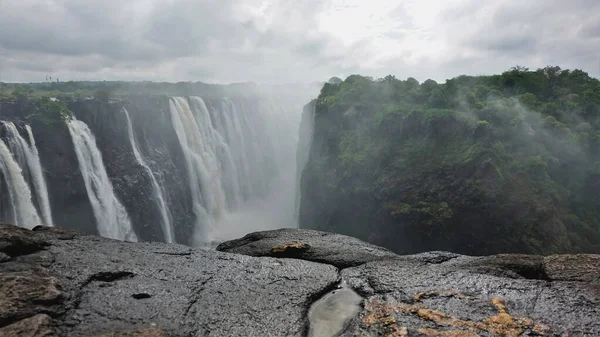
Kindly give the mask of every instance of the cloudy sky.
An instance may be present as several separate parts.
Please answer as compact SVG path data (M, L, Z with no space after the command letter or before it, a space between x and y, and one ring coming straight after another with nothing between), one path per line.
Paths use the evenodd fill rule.
M393 74L400 78L412 76L420 80L431 78L441 81L459 74L491 74L518 65L535 68L551 64L567 68L580 68L600 78L600 0L273 0L0 0L0 81L41 81L48 75L65 80L129 80L231 82L252 81L267 83L325 80L332 76L344 77L355 72L376 77Z

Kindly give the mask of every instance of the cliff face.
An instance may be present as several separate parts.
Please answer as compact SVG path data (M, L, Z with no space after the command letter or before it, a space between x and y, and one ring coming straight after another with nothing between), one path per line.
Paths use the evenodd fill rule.
M92 131L103 157L104 164L117 196L125 206L138 236L143 240L161 241L164 237L159 222L160 216L152 195L152 186L146 170L139 165L134 156L127 129L128 123L123 109L127 109L142 153L151 169L163 179L173 218L178 224L175 234L178 242L187 243L192 233L193 223L189 193L184 176L181 150L169 116L168 96L131 96L126 99L109 101L92 99L71 101L67 105L76 118L86 123ZM18 125L31 124L34 135L46 176L54 221L58 226L81 230L93 234L97 233L97 227L70 134L66 126L62 124L49 125L38 120L25 118L32 113L17 103L4 103L2 107L3 119L14 121Z
M293 227L295 153L300 106L297 101L304 95L291 93L287 96L273 93L249 91L243 94L238 92L222 93L204 98L190 96L177 98L161 95L136 95L82 99L58 98L75 118L89 126L116 197L125 208L138 239L145 241L165 241L166 221L172 229L174 242L197 246L199 239L221 241L239 232L239 221L252 228ZM51 110L53 100L15 98L0 102L1 120L14 122L24 138L26 125L31 125L47 183L52 214L55 226L81 230L96 235L98 224L86 188L70 132L65 122ZM0 221L11 221L10 198L6 192L0 196ZM0 191L5 191L7 178L0 174ZM7 134L0 127L0 137L7 141ZM36 188L30 182L32 194Z
M377 81L352 75L342 83L326 84L315 103L314 126L308 160L301 177L300 227L343 233L386 247L400 253L413 253L440 249L474 255L516 252L545 254L571 252L600 252L600 223L597 214L600 204L591 191L598 182L595 163L599 157L595 126L588 125L584 134L580 116L567 116L565 111L560 124L553 117L525 107L521 101L528 97L517 96L509 90L502 96L475 98L498 80L485 77L450 80L441 86L434 82L399 81L392 77ZM559 109L553 98L543 98L551 101L543 104Z
M107 171L118 197L126 208L136 232L142 241L161 241L164 237L160 224L160 215L153 196L151 179L135 158L129 138L127 120L123 109L127 109L140 151L153 173L163 181L173 220L179 224L175 229L176 242L191 244L188 240L192 235L194 222L189 188L186 184L183 157L170 117L168 96L131 96L126 99L110 103L94 100L73 102L70 106L76 117L86 123L95 135L98 146L101 150Z

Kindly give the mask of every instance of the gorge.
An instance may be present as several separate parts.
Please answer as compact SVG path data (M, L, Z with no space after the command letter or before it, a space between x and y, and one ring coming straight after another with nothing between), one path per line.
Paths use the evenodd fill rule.
M251 83L222 86L199 83L129 83L71 82L9 87L1 100L2 178L0 185L0 220L32 228L39 224L70 228L121 240L158 241L208 248L253 231L289 227L307 228L350 235L403 254L440 250L472 255L507 253L547 254L600 252L600 200L595 197L600 186L600 81L579 70L565 70L552 66L535 70L516 67L497 75L456 77L440 84L432 80L398 79L392 76L376 79L353 74L344 80L335 77L323 85L260 86Z
M157 91L111 93L101 90L79 95L18 93L0 100L0 223L0 240L0 336L162 337L167 336L441 336L445 337L594 336L600 334L599 254L599 249L598 210L600 123L600 83L575 71L548 76L546 69L532 72L517 69L492 77L461 77L442 84L390 77L376 80L356 75L316 88L266 89L250 84L220 87L201 84L169 85Z

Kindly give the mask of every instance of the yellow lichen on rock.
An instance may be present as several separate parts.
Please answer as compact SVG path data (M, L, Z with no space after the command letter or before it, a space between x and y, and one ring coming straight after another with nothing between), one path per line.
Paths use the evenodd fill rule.
M368 314L363 319L363 323L368 327L378 327L384 329L386 337L408 337L408 331L406 327L398 327L396 319L393 315L395 310L392 306L386 305L380 302L372 301L367 301L365 309L366 309Z
M485 330L498 336L509 337L518 337L528 328L532 328L532 320L524 318L516 318L510 315L507 311L505 302L501 298L494 297L491 301L498 311L498 315L487 318L483 321L488 328Z
M402 327L394 326L391 330L386 336L387 337L408 337L408 330L406 327Z
M392 307L384 304L380 302L371 301L367 301L366 305L366 309L368 314L363 318L363 323L368 326L377 325L383 325L381 326L389 325L390 318L394 320L394 325L396 321L394 317L392 316L394 311Z
M274 247L271 249L271 253L283 253L290 250L304 250L308 248L308 245L304 243L296 242L289 242L282 245Z
M413 304L401 303L390 305L379 302L367 301L366 307L368 314L364 318L363 323L368 326L373 325L386 328L386 336L396 336L397 329L395 313L401 313L415 315L423 320L432 322L442 327L455 328L454 330L440 330L416 327L420 333L431 336L450 337L472 337L477 336L479 332L486 332L499 337L519 337L528 329L539 335L544 335L545 325L535 324L531 319L511 316L508 311L505 301L500 298L495 297L491 299L491 304L495 307L497 314L479 321L460 319L435 309L431 309L421 304ZM417 293L413 298L417 303L425 297L436 296L451 296L459 299L478 300L475 298L451 291L430 291Z
M500 313L505 313L506 311L506 306L504 300L501 299L497 297L493 297L491 301L492 303L497 309Z

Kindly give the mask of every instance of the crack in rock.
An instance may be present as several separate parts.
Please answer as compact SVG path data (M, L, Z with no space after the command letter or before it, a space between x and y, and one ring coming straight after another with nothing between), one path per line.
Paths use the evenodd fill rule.
M205 290L205 285L209 282L214 278L214 275L210 275L207 279L201 282L197 287L193 286L191 290L192 295L193 295L185 311L184 316L185 317L187 317L190 313L194 305L199 301L200 297L200 293Z
M94 274L87 279L86 285L94 281L107 282L112 282L128 278L131 278L135 276L135 274L131 272L123 271L111 271L107 272L101 272Z

